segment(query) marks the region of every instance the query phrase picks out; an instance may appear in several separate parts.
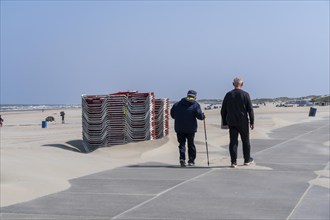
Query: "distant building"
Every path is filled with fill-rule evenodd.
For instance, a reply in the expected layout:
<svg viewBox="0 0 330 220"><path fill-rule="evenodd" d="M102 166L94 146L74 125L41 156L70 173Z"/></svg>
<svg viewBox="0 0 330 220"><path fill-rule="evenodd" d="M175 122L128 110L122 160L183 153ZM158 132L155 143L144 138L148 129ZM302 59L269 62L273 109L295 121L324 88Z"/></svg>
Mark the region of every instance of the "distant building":
<svg viewBox="0 0 330 220"><path fill-rule="evenodd" d="M309 106L313 106L313 104L314 103L310 102L310 100L291 100L287 102L284 104L291 105L300 107Z"/></svg>
<svg viewBox="0 0 330 220"><path fill-rule="evenodd" d="M298 107L309 106L313 106L313 103L308 100L298 100L297 102L296 100L296 105L297 103Z"/></svg>

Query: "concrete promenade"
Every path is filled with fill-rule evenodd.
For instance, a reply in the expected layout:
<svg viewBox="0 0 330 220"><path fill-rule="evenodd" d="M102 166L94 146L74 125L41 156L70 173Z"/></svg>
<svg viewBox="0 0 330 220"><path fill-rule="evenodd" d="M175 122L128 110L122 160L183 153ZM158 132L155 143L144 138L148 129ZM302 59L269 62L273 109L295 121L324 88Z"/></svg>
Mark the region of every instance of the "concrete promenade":
<svg viewBox="0 0 330 220"><path fill-rule="evenodd" d="M30 201L1 208L1 219L119 219L155 219L172 220L187 219L191 220L216 219L325 219L330 219L329 209L330 205L329 178L329 118L321 120L289 126L274 131L269 140L252 140L252 155L256 161L256 165L248 166L239 165L236 169L211 163L209 167L201 167L181 168L176 164L161 164L156 161L119 168L71 180L71 186L68 190L46 196Z"/></svg>

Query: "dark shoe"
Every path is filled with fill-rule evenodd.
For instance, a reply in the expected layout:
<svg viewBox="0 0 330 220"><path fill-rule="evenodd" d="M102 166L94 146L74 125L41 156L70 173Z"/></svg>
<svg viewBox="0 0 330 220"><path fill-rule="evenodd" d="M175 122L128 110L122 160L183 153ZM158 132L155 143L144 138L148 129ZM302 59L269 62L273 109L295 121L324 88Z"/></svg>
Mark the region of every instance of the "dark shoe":
<svg viewBox="0 0 330 220"><path fill-rule="evenodd" d="M237 167L237 163L232 163L231 166L231 168L236 168Z"/></svg>
<svg viewBox="0 0 330 220"><path fill-rule="evenodd" d="M186 167L186 164L184 160L180 160L180 163L181 167Z"/></svg>
<svg viewBox="0 0 330 220"><path fill-rule="evenodd" d="M188 162L188 166L195 166L195 163L193 162Z"/></svg>
<svg viewBox="0 0 330 220"><path fill-rule="evenodd" d="M254 159L252 157L248 160L250 161L246 161L245 160L244 165L248 165L246 166L253 164L254 163Z"/></svg>

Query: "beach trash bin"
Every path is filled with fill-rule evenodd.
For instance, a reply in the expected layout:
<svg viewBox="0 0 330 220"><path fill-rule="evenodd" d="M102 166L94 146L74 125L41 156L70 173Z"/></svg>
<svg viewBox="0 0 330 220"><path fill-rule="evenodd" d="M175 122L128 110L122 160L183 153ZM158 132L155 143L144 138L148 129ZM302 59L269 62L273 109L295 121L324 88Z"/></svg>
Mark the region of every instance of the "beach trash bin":
<svg viewBox="0 0 330 220"><path fill-rule="evenodd" d="M318 108L312 107L310 107L309 116L310 117L315 117L317 109Z"/></svg>
<svg viewBox="0 0 330 220"><path fill-rule="evenodd" d="M42 121L42 128L47 128L47 121Z"/></svg>

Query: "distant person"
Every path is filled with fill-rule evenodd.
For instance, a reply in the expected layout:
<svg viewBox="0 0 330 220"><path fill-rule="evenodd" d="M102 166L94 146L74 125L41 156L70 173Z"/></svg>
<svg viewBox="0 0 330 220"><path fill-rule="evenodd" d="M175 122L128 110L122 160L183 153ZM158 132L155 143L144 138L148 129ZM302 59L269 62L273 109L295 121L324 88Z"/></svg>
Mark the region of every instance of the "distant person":
<svg viewBox="0 0 330 220"><path fill-rule="evenodd" d="M1 115L0 116L0 127L2 127L4 119L3 119Z"/></svg>
<svg viewBox="0 0 330 220"><path fill-rule="evenodd" d="M62 124L66 123L65 122L64 120L65 114L65 113L66 112L62 111L61 110L60 115L62 118Z"/></svg>
<svg viewBox="0 0 330 220"><path fill-rule="evenodd" d="M183 98L178 102L173 105L170 112L171 116L175 121L175 131L177 134L177 139L179 143L180 162L181 168L186 166L185 159L186 161L186 139L188 143L188 166L194 166L195 164L196 152L196 148L194 142L195 133L197 132L197 122L196 118L200 120L204 120L205 116L201 109L200 105L196 101L196 97L197 93L193 90L188 90L187 97Z"/></svg>
<svg viewBox="0 0 330 220"><path fill-rule="evenodd" d="M242 142L243 147L244 165L249 165L255 162L250 155L251 148L250 144L249 131L249 126L253 131L254 127L254 114L252 105L249 94L242 90L243 80L238 77L236 77L233 82L234 89L227 93L224 98L222 105L221 112L222 122L224 126L228 125L229 129L230 141L229 146L229 150L231 158L231 167L236 168L237 164L238 135L240 135Z"/></svg>

